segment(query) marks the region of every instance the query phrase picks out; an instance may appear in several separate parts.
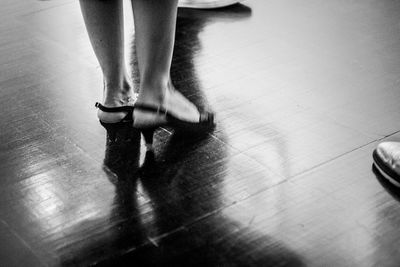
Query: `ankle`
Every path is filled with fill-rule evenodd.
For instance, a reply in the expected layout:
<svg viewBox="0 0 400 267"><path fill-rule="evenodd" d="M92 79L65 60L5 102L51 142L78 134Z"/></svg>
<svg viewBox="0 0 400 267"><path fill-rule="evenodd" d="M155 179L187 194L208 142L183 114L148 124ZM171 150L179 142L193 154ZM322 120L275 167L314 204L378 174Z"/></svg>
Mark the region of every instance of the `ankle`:
<svg viewBox="0 0 400 267"><path fill-rule="evenodd" d="M117 68L111 71L105 72L103 70L103 77L104 87L107 88L117 88L121 90L131 87L132 87L132 81L125 67L121 69Z"/></svg>
<svg viewBox="0 0 400 267"><path fill-rule="evenodd" d="M132 83L128 80L127 79L119 83L108 83L104 80L103 100L103 104L111 107L116 106L125 105L129 102L135 97L134 95Z"/></svg>
<svg viewBox="0 0 400 267"><path fill-rule="evenodd" d="M142 83L140 87L139 95L138 100L140 102L148 102L157 103L161 104L164 101L168 85L165 83Z"/></svg>
<svg viewBox="0 0 400 267"><path fill-rule="evenodd" d="M128 79L122 79L124 80L117 81L113 81L107 82L109 81L104 80L104 89L105 91L114 92L129 92L133 87L132 82Z"/></svg>

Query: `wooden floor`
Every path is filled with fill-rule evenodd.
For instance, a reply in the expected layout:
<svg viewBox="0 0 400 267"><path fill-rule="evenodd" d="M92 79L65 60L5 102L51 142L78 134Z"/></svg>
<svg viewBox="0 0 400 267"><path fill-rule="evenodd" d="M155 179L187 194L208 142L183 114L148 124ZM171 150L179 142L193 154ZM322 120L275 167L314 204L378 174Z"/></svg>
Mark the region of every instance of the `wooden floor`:
<svg viewBox="0 0 400 267"><path fill-rule="evenodd" d="M166 128L157 132L154 155L146 153L139 134L131 127L109 134L97 121L94 103L102 99L102 79L99 67L90 45L76 0L39 1L2 0L0 12L0 257L2 266L285 266L400 266L400 191L373 173L371 153L381 140L400 140L400 2L392 0L309 0L250 0L234 7L212 11L180 10L172 74L176 87L199 106L216 112L218 125L213 133L202 137L183 136ZM127 8L127 46L132 75L136 77L132 21Z"/></svg>

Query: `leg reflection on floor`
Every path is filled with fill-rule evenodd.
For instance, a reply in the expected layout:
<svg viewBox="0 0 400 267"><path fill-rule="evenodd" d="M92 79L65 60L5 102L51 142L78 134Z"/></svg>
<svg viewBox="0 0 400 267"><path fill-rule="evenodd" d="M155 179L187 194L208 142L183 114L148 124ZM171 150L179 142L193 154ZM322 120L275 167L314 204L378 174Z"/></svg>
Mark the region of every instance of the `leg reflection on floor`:
<svg viewBox="0 0 400 267"><path fill-rule="evenodd" d="M220 211L228 204L221 198L227 169L227 152L220 142L211 136L194 139L183 138L177 134L163 136L166 142L159 142L158 154L149 151L140 165L140 134L130 128L121 128L117 130L108 131L104 168L115 188L115 195L111 214L107 225L100 225L94 221L86 222L88 228L96 228L100 235L92 234L92 238L83 240L66 254L62 265L82 264L84 263L105 265L114 264L130 266L134 263L144 266L152 265L167 266L238 266L258 264L265 266L283 265L288 266L303 266L301 258L283 244L271 237L256 232L249 228L241 228L239 224L224 216ZM83 234L84 225L73 231L79 236ZM184 150L176 150L180 146ZM99 230L106 226L107 230Z"/></svg>

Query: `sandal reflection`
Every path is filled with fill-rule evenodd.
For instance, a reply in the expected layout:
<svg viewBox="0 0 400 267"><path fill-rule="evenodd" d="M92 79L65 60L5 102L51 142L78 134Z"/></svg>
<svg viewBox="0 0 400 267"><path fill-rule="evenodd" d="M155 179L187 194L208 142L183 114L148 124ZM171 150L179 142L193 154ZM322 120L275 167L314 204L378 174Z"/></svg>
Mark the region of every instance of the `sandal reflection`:
<svg viewBox="0 0 400 267"><path fill-rule="evenodd" d="M304 266L301 258L274 238L256 232L219 213L228 204L224 196L224 187L229 159L227 147L213 137L193 139L182 138L179 134L172 134L165 143L159 143L158 153L147 152L142 165L139 167L139 157L136 153L136 169L130 169L131 158L122 159L123 155L133 157L131 153L119 152L117 145L108 147L107 159L112 159L114 166L111 170L117 174L114 184L116 191L113 213L110 221L120 221L120 231L118 237L114 239L113 247L124 247L126 252L101 262L101 265L117 264L121 266L129 266L134 263L144 266L251 266L255 265L268 266ZM126 152L134 149L125 149Z"/></svg>
<svg viewBox="0 0 400 267"><path fill-rule="evenodd" d="M104 170L110 181L115 187L115 195L107 222L89 221L90 227L103 224L98 236L90 236L72 258L66 258L61 265L73 265L77 262L90 265L94 264L102 266L131 266L135 264L142 266L268 266L305 266L299 256L274 238L259 233L223 215L221 211L229 204L224 194L224 184L227 179L230 158L227 146L211 136L195 138L185 138L178 133L167 135L156 143L156 154L142 150L140 133L129 127L115 131L108 131L107 136L104 163ZM162 138L164 133L158 133ZM141 161L141 154L145 155Z"/></svg>

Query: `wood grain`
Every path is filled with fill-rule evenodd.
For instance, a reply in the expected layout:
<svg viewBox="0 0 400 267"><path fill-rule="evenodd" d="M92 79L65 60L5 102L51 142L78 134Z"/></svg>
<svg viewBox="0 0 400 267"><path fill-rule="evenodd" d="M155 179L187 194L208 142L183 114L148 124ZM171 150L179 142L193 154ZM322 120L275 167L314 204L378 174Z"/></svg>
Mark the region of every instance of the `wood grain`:
<svg viewBox="0 0 400 267"><path fill-rule="evenodd" d="M171 73L175 86L200 108L216 111L217 127L213 133L189 137L167 128L156 131L154 154L146 152L139 133L130 127L108 132L98 123L94 103L102 98L102 76L84 27L77 0L39 1L3 0L0 13L0 216L1 258L5 266L111 266L353 266L399 266L400 222L399 191L373 172L371 154L378 142L384 140L399 140L400 95L399 84L400 62L400 4L395 1L310 1L288 0L278 1L250 0L239 5L216 10L179 9L175 50ZM137 86L138 78L130 5L126 0L126 32L130 69Z"/></svg>

